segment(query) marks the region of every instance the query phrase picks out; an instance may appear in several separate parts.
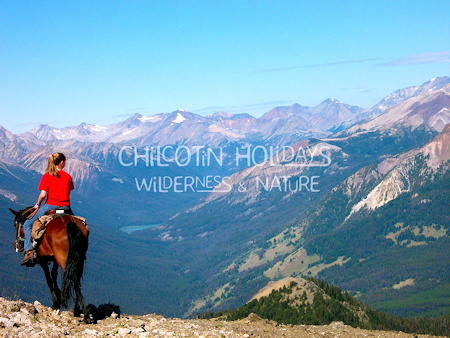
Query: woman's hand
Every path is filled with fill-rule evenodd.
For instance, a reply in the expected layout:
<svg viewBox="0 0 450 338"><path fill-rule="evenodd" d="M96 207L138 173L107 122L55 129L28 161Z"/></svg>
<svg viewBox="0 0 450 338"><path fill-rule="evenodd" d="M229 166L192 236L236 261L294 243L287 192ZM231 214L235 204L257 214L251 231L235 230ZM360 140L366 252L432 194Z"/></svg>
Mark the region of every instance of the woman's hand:
<svg viewBox="0 0 450 338"><path fill-rule="evenodd" d="M38 200L34 207L34 208L38 209L39 208L41 203L45 200L47 196L47 192L45 190L41 190L41 191L39 195Z"/></svg>

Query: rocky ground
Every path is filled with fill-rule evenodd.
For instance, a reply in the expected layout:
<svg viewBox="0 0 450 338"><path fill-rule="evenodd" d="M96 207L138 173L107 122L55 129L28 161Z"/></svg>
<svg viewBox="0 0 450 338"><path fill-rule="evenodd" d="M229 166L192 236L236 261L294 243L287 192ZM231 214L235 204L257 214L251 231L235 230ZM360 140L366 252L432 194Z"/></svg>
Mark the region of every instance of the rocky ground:
<svg viewBox="0 0 450 338"><path fill-rule="evenodd" d="M33 305L20 300L14 301L0 297L0 337L48 338L55 337L432 337L427 335L417 335L400 332L372 331L353 328L340 322L335 322L325 326L303 325L280 325L270 321L262 319L253 314L243 320L231 322L227 322L216 320L180 319L167 318L154 314L140 316L128 315L117 316L113 313L111 317L99 321L95 324L84 324L80 318L74 317L71 312L54 310L41 304L36 300Z"/></svg>

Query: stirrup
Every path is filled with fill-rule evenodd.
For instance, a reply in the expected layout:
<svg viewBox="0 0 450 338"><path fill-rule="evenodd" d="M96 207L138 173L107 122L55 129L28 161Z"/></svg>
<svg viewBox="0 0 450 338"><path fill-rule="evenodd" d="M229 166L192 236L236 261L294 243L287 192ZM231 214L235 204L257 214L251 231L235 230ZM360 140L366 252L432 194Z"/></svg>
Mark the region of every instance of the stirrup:
<svg viewBox="0 0 450 338"><path fill-rule="evenodd" d="M30 250L26 252L25 255L24 259L20 262L20 265L24 265L28 267L33 267L36 263L37 259L37 255L35 250Z"/></svg>

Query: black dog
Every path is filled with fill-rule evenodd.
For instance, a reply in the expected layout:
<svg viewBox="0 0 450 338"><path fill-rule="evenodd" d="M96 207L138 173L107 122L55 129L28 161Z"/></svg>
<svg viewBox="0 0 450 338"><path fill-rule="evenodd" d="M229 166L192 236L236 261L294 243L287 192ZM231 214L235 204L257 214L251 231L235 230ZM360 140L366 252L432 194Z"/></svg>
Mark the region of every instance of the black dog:
<svg viewBox="0 0 450 338"><path fill-rule="evenodd" d="M86 309L87 309L88 318L86 320L87 324L88 323L96 324L98 320L101 320L112 316L113 312L114 313L118 316L116 318L120 317L120 307L114 304L109 303L107 304L102 304L97 307L93 304L89 304Z"/></svg>

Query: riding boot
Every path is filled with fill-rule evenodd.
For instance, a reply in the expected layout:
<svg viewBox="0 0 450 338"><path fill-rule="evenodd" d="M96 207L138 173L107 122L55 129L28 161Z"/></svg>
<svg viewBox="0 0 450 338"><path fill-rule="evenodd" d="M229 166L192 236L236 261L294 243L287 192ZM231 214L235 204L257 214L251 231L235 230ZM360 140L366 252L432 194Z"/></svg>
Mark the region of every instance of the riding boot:
<svg viewBox="0 0 450 338"><path fill-rule="evenodd" d="M33 267L36 263L37 256L35 250L29 250L25 252L24 258L20 263L20 265L24 265L28 267Z"/></svg>

